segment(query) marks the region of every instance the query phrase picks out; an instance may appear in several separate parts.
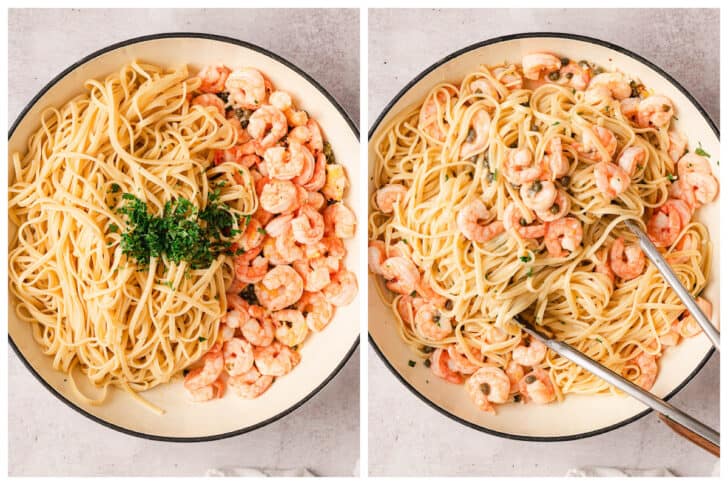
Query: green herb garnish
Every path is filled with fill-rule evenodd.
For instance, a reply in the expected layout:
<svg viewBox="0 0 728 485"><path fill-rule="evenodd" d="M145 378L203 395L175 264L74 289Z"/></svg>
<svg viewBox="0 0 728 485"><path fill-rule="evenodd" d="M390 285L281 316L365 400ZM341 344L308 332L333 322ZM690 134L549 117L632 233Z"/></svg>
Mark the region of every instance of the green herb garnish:
<svg viewBox="0 0 728 485"><path fill-rule="evenodd" d="M668 180L672 182L676 180L677 180L677 178L676 176L672 174L668 174L667 176Z"/></svg>
<svg viewBox="0 0 728 485"><path fill-rule="evenodd" d="M411 367L415 367L416 363L414 362L416 361L410 360L409 359L408 364Z"/></svg>
<svg viewBox="0 0 728 485"><path fill-rule="evenodd" d="M204 337L198 337L198 341L200 342L204 342L208 339Z"/></svg>
<svg viewBox="0 0 728 485"><path fill-rule="evenodd" d="M112 182L110 191L113 193L117 193L121 191L121 189L120 185L116 183L113 183Z"/></svg>
<svg viewBox="0 0 728 485"><path fill-rule="evenodd" d="M698 142L698 146L695 150L695 153L701 156L708 157L708 158L712 156L704 150L700 142Z"/></svg>
<svg viewBox="0 0 728 485"><path fill-rule="evenodd" d="M326 160L328 164L332 164L336 163L336 159L331 146L329 142L327 140L323 145L323 152L326 158Z"/></svg>
<svg viewBox="0 0 728 485"><path fill-rule="evenodd" d="M117 233L119 229L118 225L117 225L113 223L109 225L109 231L115 233Z"/></svg>
<svg viewBox="0 0 728 485"><path fill-rule="evenodd" d="M529 262L531 259L530 255L527 255L519 257L520 260L525 263Z"/></svg>
<svg viewBox="0 0 728 485"><path fill-rule="evenodd" d="M228 239L231 235L236 220L227 205L217 202L219 195L219 189L210 194L208 206L201 211L185 198L168 201L165 205L161 216L152 215L148 211L147 204L132 194L126 193L121 196L125 203L117 212L128 217L126 230L121 237L121 246L124 254L136 260L141 269L146 269L151 259L164 255L176 264L185 261L194 269L208 268L218 255L229 250L231 243Z"/></svg>

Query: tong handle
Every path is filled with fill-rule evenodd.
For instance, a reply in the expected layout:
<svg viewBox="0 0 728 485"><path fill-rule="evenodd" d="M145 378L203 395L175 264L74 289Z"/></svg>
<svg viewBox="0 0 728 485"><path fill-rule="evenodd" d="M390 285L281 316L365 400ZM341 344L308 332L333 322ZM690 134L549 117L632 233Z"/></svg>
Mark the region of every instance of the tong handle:
<svg viewBox="0 0 728 485"><path fill-rule="evenodd" d="M663 414L658 412L657 414L662 421L675 432L685 438L717 457L720 457L720 449L719 445L715 444L698 434Z"/></svg>

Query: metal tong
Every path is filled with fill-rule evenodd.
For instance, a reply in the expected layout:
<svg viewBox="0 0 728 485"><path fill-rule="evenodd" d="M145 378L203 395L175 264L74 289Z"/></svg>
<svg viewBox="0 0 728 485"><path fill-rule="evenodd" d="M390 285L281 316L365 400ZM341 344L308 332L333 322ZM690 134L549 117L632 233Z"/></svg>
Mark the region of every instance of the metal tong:
<svg viewBox="0 0 728 485"><path fill-rule="evenodd" d="M701 327L716 349L720 352L720 333L705 315L697 304L693 297L681 283L667 262L649 238L635 222L631 220L624 220L625 224L631 232L637 236L641 248L649 260L653 263L664 278L676 293L689 312Z"/></svg>
<svg viewBox="0 0 728 485"><path fill-rule="evenodd" d="M716 431L649 392L594 360L567 344L551 338L534 328L518 315L513 318L527 334L543 343L550 349L638 400L658 413L659 417L674 431L716 456L720 456L720 434Z"/></svg>

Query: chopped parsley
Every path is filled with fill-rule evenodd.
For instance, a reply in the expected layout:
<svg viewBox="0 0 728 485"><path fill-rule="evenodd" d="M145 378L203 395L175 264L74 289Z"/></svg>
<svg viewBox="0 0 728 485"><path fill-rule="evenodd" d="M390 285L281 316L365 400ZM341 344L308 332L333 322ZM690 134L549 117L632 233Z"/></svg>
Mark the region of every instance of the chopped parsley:
<svg viewBox="0 0 728 485"><path fill-rule="evenodd" d="M253 305L258 305L260 304L257 297L255 293L255 289L253 284L249 284L248 286L239 293L239 296L245 300L248 304Z"/></svg>
<svg viewBox="0 0 728 485"><path fill-rule="evenodd" d="M332 164L336 163L336 159L331 146L329 142L327 140L323 145L323 152L326 158L326 160L328 164Z"/></svg>
<svg viewBox="0 0 728 485"><path fill-rule="evenodd" d="M416 363L414 362L416 361L410 360L408 362L409 367L415 367Z"/></svg>
<svg viewBox="0 0 728 485"><path fill-rule="evenodd" d="M204 342L208 339L204 337L198 337L198 341L200 342Z"/></svg>
<svg viewBox="0 0 728 485"><path fill-rule="evenodd" d="M117 224L112 223L112 224L109 225L109 231L115 233L117 233L119 230L119 228Z"/></svg>
<svg viewBox="0 0 728 485"><path fill-rule="evenodd" d="M679 178L672 174L668 174L667 176L668 180L672 182L676 180Z"/></svg>
<svg viewBox="0 0 728 485"><path fill-rule="evenodd" d="M530 255L527 255L519 257L520 260L525 263L529 262L531 260L531 256Z"/></svg>
<svg viewBox="0 0 728 485"><path fill-rule="evenodd" d="M695 153L701 156L707 157L711 157L711 155L704 150L700 142L698 142L698 147L695 149Z"/></svg>
<svg viewBox="0 0 728 485"><path fill-rule="evenodd" d="M110 191L113 193L117 193L121 191L121 189L120 185L116 183L112 183L111 186Z"/></svg>
<svg viewBox="0 0 728 485"><path fill-rule="evenodd" d="M266 233L265 229L260 227L256 229L258 233L262 234L263 235L267 234Z"/></svg>
<svg viewBox="0 0 728 485"><path fill-rule="evenodd" d="M219 188L210 194L208 206L201 211L185 198L174 199L166 202L161 216L150 214L146 203L132 194L126 193L121 196L124 202L117 212L127 217L127 227L121 237L122 253L137 261L141 269L146 269L151 259L164 255L176 264L185 261L194 269L208 268L219 254L229 251L232 243L228 239L237 232L233 230L235 220L228 206L218 202Z"/></svg>
<svg viewBox="0 0 728 485"><path fill-rule="evenodd" d="M529 268L526 274L526 276L530 278L531 277L533 276L533 268Z"/></svg>
<svg viewBox="0 0 728 485"><path fill-rule="evenodd" d="M560 123L561 122L557 121L553 123L552 126L556 126L560 124Z"/></svg>

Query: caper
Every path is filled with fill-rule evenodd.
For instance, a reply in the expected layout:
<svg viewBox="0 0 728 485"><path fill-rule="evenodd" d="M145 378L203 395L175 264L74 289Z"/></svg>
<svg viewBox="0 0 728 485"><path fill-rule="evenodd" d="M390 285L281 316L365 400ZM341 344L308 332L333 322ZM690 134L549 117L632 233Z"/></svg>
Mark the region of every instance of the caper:
<svg viewBox="0 0 728 485"><path fill-rule="evenodd" d="M448 299L447 301L446 299L445 308L448 310L452 310L454 305L452 301L453 300Z"/></svg>
<svg viewBox="0 0 728 485"><path fill-rule="evenodd" d="M664 112L666 112L670 111L670 106L666 104L662 105L662 108Z"/></svg>
<svg viewBox="0 0 728 485"><path fill-rule="evenodd" d="M526 226L527 224L527 222L525 218L520 218L519 222L521 226Z"/></svg>
<svg viewBox="0 0 728 485"><path fill-rule="evenodd" d="M487 383L483 383L482 385L481 383L480 389L484 394L488 395L490 392L490 385Z"/></svg>
<svg viewBox="0 0 728 485"><path fill-rule="evenodd" d="M529 375L525 377L525 382L528 384L530 384L536 381L536 377L532 375Z"/></svg>
<svg viewBox="0 0 728 485"><path fill-rule="evenodd" d="M466 139L466 142L471 143L475 140L476 134L474 129L472 127L468 132Z"/></svg>
<svg viewBox="0 0 728 485"><path fill-rule="evenodd" d="M567 176L563 176L560 180L560 182L563 186L568 187L570 183L570 176L566 175Z"/></svg>
<svg viewBox="0 0 728 485"><path fill-rule="evenodd" d="M561 58L560 61L561 62L562 66L564 66L568 65L570 61L569 58L565 57Z"/></svg>
<svg viewBox="0 0 728 485"><path fill-rule="evenodd" d="M492 183L493 182L495 178L494 173L490 172L488 172L486 176L486 179L488 183Z"/></svg>
<svg viewBox="0 0 728 485"><path fill-rule="evenodd" d="M556 213L557 215L560 209L558 204L554 204L550 209L551 213L555 215Z"/></svg>
<svg viewBox="0 0 728 485"><path fill-rule="evenodd" d="M554 71L548 74L548 78L552 81L556 81L560 78L560 74L559 71Z"/></svg>
<svg viewBox="0 0 728 485"><path fill-rule="evenodd" d="M540 180L537 180L532 184L531 189L532 192L537 193L541 191L542 189L542 184Z"/></svg>
<svg viewBox="0 0 728 485"><path fill-rule="evenodd" d="M570 80L571 78L572 80L573 74L574 73L569 72L568 71L565 75L566 79Z"/></svg>
<svg viewBox="0 0 728 485"><path fill-rule="evenodd" d="M589 63L588 62L584 60L580 60L578 63L579 66L583 69L589 69L590 67Z"/></svg>

